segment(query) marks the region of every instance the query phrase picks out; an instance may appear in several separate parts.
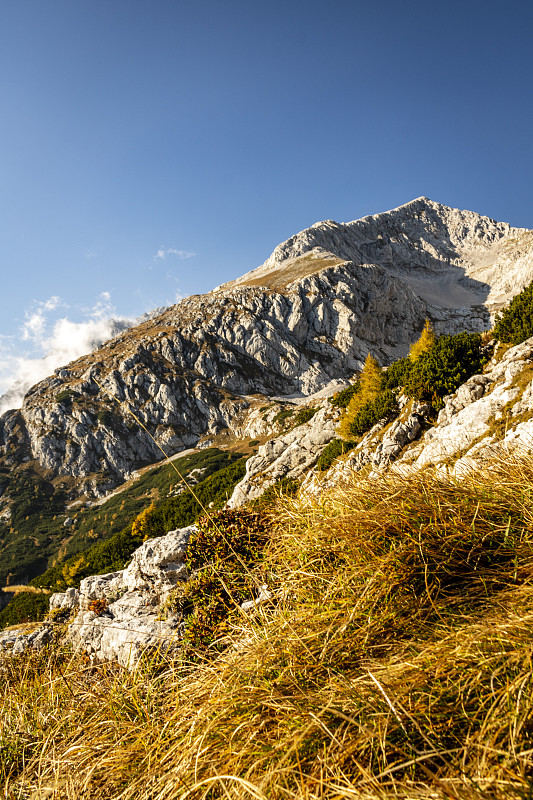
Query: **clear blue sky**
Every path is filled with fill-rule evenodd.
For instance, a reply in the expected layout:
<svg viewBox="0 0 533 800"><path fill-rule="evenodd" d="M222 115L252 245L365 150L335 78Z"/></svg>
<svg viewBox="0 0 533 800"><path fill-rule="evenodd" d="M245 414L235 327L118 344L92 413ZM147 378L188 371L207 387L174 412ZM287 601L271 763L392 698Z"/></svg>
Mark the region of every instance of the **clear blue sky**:
<svg viewBox="0 0 533 800"><path fill-rule="evenodd" d="M280 241L320 219L349 220L388 209L423 195L455 207L468 208L518 226L533 227L532 2L382 0L358 2L198 0L6 0L0 5L0 84L2 116L0 127L0 259L2 274L0 301L0 367L24 346L35 345L59 316L82 321L98 301L127 316L174 301L176 295L203 292L260 264ZM45 322L21 343L21 328L37 311Z"/></svg>

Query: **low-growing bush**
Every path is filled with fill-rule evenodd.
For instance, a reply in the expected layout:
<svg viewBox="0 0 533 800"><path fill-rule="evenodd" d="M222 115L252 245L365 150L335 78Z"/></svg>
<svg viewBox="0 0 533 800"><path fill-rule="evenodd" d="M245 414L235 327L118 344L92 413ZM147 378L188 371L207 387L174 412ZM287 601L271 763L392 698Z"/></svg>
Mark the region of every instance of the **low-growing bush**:
<svg viewBox="0 0 533 800"><path fill-rule="evenodd" d="M285 422L295 414L294 409L283 409L277 413L272 421L280 426L284 426Z"/></svg>
<svg viewBox="0 0 533 800"><path fill-rule="evenodd" d="M335 438L324 448L317 462L317 469L320 471L326 471L338 457L350 451L355 446L355 442L346 441L341 439Z"/></svg>
<svg viewBox="0 0 533 800"><path fill-rule="evenodd" d="M414 361L409 358L401 358L391 364L382 375L382 389L387 389L391 390L405 386Z"/></svg>
<svg viewBox="0 0 533 800"><path fill-rule="evenodd" d="M508 307L498 314L495 324L493 333L498 340L515 345L520 343L533 335L533 281L512 299Z"/></svg>
<svg viewBox="0 0 533 800"><path fill-rule="evenodd" d="M317 408L304 408L297 412L294 418L294 427L307 423L314 417L318 410Z"/></svg>
<svg viewBox="0 0 533 800"><path fill-rule="evenodd" d="M438 337L431 348L423 353L414 361L405 383L404 389L406 394L413 399L431 401L435 407L439 406L443 397L453 392L465 381L473 375L481 371L484 363L481 337L480 333L461 333L456 335L443 335Z"/></svg>
<svg viewBox="0 0 533 800"><path fill-rule="evenodd" d="M188 546L186 563L191 577L176 598L178 606L186 616L183 643L185 654L191 658L207 647L222 648L229 617L245 601L259 595L261 584L258 579L257 566L262 561L270 530L265 514L247 509L221 511L197 519L198 530L191 536Z"/></svg>
<svg viewBox="0 0 533 800"><path fill-rule="evenodd" d="M346 409L349 405L350 401L355 394L360 391L360 386L358 382L343 389L328 400L333 407Z"/></svg>
<svg viewBox="0 0 533 800"><path fill-rule="evenodd" d="M57 394L55 399L57 403L65 405L69 405L73 400L74 394L71 389L64 389Z"/></svg>
<svg viewBox="0 0 533 800"><path fill-rule="evenodd" d="M107 409L103 409L98 412L97 417L99 423L104 426L111 426L113 422L114 418L113 413Z"/></svg>
<svg viewBox="0 0 533 800"><path fill-rule="evenodd" d="M390 390L384 390L375 399L368 402L362 407L348 423L348 427L349 431L352 436L360 436L367 432L382 419L388 419L397 415L399 408L395 394Z"/></svg>
<svg viewBox="0 0 533 800"><path fill-rule="evenodd" d="M14 595L13 599L9 603L0 613L0 629L13 625L34 621L42 620L47 614L49 606L49 595L44 593L39 593L26 591L22 591Z"/></svg>

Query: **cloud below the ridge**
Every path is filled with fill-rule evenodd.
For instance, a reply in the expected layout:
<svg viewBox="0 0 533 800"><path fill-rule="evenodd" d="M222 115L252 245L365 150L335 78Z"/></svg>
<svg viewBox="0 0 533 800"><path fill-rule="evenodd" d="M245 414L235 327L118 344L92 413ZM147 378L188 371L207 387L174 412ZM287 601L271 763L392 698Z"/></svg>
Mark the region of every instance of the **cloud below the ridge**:
<svg viewBox="0 0 533 800"><path fill-rule="evenodd" d="M0 398L0 414L9 409L20 407L24 395L31 386L53 373L55 369L85 354L133 324L134 320L116 316L116 310L113 306L109 292L103 292L93 307L83 310L85 319L77 323L66 316L53 319L54 312L69 308L59 297L54 296L45 301L37 302L25 315L25 320L20 331L20 338L3 339L0 343L0 390L5 392Z"/></svg>

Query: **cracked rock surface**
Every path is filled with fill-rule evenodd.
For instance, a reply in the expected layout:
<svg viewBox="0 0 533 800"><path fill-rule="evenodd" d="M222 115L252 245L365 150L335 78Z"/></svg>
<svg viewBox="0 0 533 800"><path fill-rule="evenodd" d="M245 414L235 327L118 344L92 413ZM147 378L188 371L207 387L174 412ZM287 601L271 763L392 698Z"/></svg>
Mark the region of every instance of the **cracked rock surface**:
<svg viewBox="0 0 533 800"><path fill-rule="evenodd" d="M189 537L196 527L191 526L173 531L161 537L148 540L135 551L128 567L116 572L82 579L74 608L77 613L68 628L70 640L76 648L99 660L116 660L123 666L130 669L136 665L143 654L156 651L169 652L178 645L181 618L165 614L165 602L172 591L189 576L184 562ZM50 607L62 607L70 603L76 590L70 589L65 593L56 593Z"/></svg>

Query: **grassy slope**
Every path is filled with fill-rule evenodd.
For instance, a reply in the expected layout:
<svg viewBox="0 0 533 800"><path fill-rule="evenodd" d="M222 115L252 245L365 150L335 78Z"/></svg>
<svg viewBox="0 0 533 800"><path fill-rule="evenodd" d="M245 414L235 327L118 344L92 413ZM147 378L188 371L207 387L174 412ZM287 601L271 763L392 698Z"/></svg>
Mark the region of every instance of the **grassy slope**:
<svg viewBox="0 0 533 800"><path fill-rule="evenodd" d="M455 483L431 474L383 477L325 497L318 502L286 498L277 510L262 575L267 573L276 601L253 618L235 612L226 652L189 667L183 663L148 665L132 675L108 665L93 665L56 647L49 652L11 660L4 666L1 769L7 796L87 799L258 798L491 798L530 797L533 768L533 511L533 465L530 458L515 458Z"/></svg>

